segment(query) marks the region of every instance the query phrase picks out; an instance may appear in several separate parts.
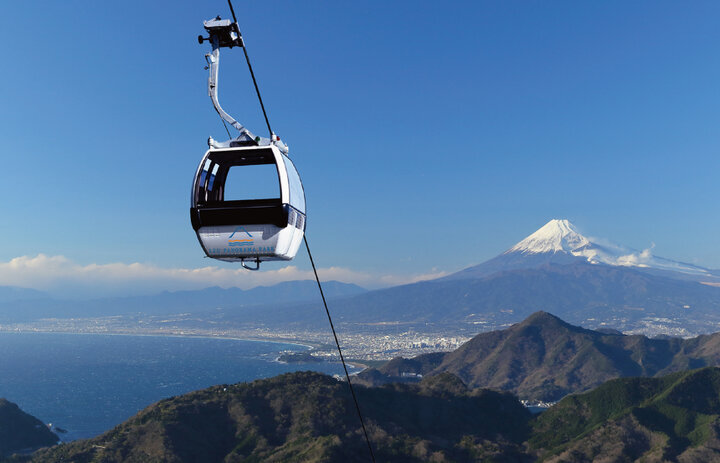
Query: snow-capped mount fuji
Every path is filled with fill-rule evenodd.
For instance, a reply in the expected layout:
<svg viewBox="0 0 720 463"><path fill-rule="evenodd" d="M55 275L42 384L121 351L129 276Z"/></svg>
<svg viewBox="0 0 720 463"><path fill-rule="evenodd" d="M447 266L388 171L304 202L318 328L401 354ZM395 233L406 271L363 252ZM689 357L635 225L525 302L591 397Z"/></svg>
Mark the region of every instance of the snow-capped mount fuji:
<svg viewBox="0 0 720 463"><path fill-rule="evenodd" d="M579 252L592 245L590 240L578 232L574 226L566 219L561 220L553 219L535 232L512 247L505 253L521 252L519 253L531 254L565 252L573 254Z"/></svg>
<svg viewBox="0 0 720 463"><path fill-rule="evenodd" d="M538 267L550 264L568 264L585 262L591 264L600 264L624 267L631 267L682 279L707 280L711 282L720 281L720 272L711 270L690 264L654 256L651 248L640 251L618 245L607 243L582 235L568 219L553 219L502 254L482 264L465 269L446 278L449 279L486 277L496 272Z"/></svg>
<svg viewBox="0 0 720 463"><path fill-rule="evenodd" d="M468 330L517 322L539 310L544 310L577 324L591 328L599 327L652 334L690 335L715 331L720 327L720 272L653 256L651 250L637 251L583 235L568 220L551 220L541 228L493 259L442 278L378 290L343 300L337 315L344 323L377 323L400 322L400 327L417 322L423 326L443 326L449 329Z"/></svg>
<svg viewBox="0 0 720 463"><path fill-rule="evenodd" d="M376 290L344 299L336 304L336 318L347 326L394 330L439 330L445 333L471 332L518 322L538 310L549 312L574 324L592 328L607 328L651 334L689 335L717 331L720 323L720 277L707 269L655 257L648 251L638 252L582 235L568 220L553 220L500 255L484 263L442 278ZM315 318L303 310L316 312L316 304L302 309L284 310L277 316L285 323L296 323ZM267 317L271 314L266 309L250 318ZM240 315L248 319L247 311Z"/></svg>

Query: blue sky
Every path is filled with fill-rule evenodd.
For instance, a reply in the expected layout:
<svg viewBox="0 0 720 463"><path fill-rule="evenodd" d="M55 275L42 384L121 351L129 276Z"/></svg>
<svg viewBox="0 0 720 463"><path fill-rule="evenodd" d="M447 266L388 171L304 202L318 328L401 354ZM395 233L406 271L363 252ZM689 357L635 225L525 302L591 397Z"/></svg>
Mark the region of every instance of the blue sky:
<svg viewBox="0 0 720 463"><path fill-rule="evenodd" d="M585 233L641 249L655 243L655 254L719 269L720 125L720 5L716 2L408 2L236 1L238 16L274 129L287 143L305 184L308 204L308 237L324 274L376 287L459 269L495 256L553 218L569 218ZM265 277L238 272L234 266L204 259L188 218L190 182L210 135L222 139L224 131L206 93L205 46L195 42L205 18L229 14L225 1L129 1L121 3L70 0L62 2L5 2L0 9L4 68L0 76L0 152L7 170L0 191L5 200L0 238L0 283L45 288L57 287L70 266L87 276L112 264L128 287L135 283L132 266L164 272L162 278L137 285L147 291L181 286L172 275L209 267L202 282L221 272L221 284L245 286L308 274L307 256L301 252L288 271L280 264L267 264ZM264 134L264 124L240 50L223 51L219 94L226 109L255 132ZM13 279L13 262L35 270ZM33 276L53 267L40 283Z"/></svg>

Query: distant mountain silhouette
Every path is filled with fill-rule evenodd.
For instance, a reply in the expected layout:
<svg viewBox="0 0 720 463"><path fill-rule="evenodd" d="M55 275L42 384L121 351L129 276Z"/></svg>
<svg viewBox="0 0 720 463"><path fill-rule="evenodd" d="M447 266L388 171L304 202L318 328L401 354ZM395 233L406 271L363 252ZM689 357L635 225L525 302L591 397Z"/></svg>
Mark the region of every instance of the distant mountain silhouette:
<svg viewBox="0 0 720 463"><path fill-rule="evenodd" d="M353 325L372 323L405 323L443 325L448 332L454 328L473 329L476 323L495 325L517 322L539 310L549 311L572 323L584 324L593 319L622 324L609 327L627 329L640 327L640 321L649 318L666 318L683 322L694 332L710 331L720 323L720 273L694 265L657 257L647 250L641 252L615 245L602 245L582 235L566 220L553 220L496 258L442 278L367 292L335 301L332 305L334 318L352 329ZM319 306L314 302L290 307L286 306L270 307L237 315L237 323L244 317L274 325L313 325L318 329L323 320L314 316Z"/></svg>
<svg viewBox="0 0 720 463"><path fill-rule="evenodd" d="M134 314L159 315L188 312L206 312L220 308L229 309L269 305L287 307L320 299L316 281L304 280L285 282L270 286L261 286L249 289L211 287L199 290L167 291L155 295L126 297L117 297L78 301L33 297L18 297L4 300L0 297L0 321L24 321L49 317L93 317ZM333 281L323 282L323 289L328 297L345 297L365 293L365 289L356 285Z"/></svg>
<svg viewBox="0 0 720 463"><path fill-rule="evenodd" d="M633 269L577 262L569 265L549 264L537 268L506 271L477 279L459 279L427 281L369 292L355 296L338 299L331 304L334 318L352 329L353 324L382 323L393 322L442 325L449 331L454 329L477 330L481 326L474 323L488 323L492 326L518 322L539 310L549 311L572 323L585 324L591 319L607 321L623 320L623 330L638 326L638 321L649 317L682 320L694 323L693 329L700 332L712 330L720 320L720 288L691 281L662 277ZM314 316L318 310L318 303L289 306L247 312L251 319L270 324L314 324L321 329L323 320Z"/></svg>
<svg viewBox="0 0 720 463"><path fill-rule="evenodd" d="M720 272L655 256L648 249L641 252L615 245L603 245L583 235L567 220L552 220L544 226L497 257L443 278L372 291L337 282L323 282L335 320L349 332L370 326L392 326L395 322L444 331L477 332L481 326L499 326L520 321L538 310L549 311L572 323L592 327L591 320L602 320L611 324L609 328L628 330L640 328L647 319L671 319L694 333L712 331L720 322ZM326 329L326 321L320 316L322 308L314 282L304 280L248 290L212 288L196 291L167 292L151 296L99 299L90 301L17 300L3 303L0 297L0 321L9 322L51 317L91 317L117 315L192 313L196 324L213 322L213 327L250 328L260 326L285 330L291 328Z"/></svg>
<svg viewBox="0 0 720 463"><path fill-rule="evenodd" d="M537 312L522 322L503 330L479 334L453 352L427 354L410 359L396 358L377 369L370 369L360 373L359 380L366 384L377 385L389 382L401 382L416 381L419 374L425 377L447 372L456 375L471 387L495 388L510 391L525 399L555 401L568 394L587 390L613 378L636 376L656 376L692 368L720 365L720 333L685 340L680 338L652 339L639 335L610 334L576 327L546 312Z"/></svg>
<svg viewBox="0 0 720 463"><path fill-rule="evenodd" d="M18 301L27 300L50 299L49 295L41 291L27 288L12 286L0 286L0 304Z"/></svg>

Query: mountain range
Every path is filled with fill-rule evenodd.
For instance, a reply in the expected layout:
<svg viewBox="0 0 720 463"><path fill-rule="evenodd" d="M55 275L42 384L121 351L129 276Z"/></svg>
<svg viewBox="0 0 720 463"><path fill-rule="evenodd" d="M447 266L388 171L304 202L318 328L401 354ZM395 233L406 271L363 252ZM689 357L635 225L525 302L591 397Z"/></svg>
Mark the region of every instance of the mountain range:
<svg viewBox="0 0 720 463"><path fill-rule="evenodd" d="M691 462L720 460L720 367L689 368L720 363L720 333L689 339L657 339L588 330L567 324L553 315L541 312L505 330L481 334L453 352L426 355L411 359L396 359L377 370L366 370L371 377L393 373L395 381L371 387L362 384L365 372L353 380L377 461L412 462L527 462L536 461L577 463L595 461ZM277 462L366 461L370 458L346 383L318 373L297 372L248 383L220 385L160 401L99 437L44 448L33 454L8 457L5 462L113 462L258 461ZM528 391L555 395L564 387L568 395L539 415L532 415L513 394ZM7 429L8 421L0 401L0 430ZM35 419L30 426L48 431Z"/></svg>
<svg viewBox="0 0 720 463"><path fill-rule="evenodd" d="M493 259L438 279L371 291L338 282L325 282L325 286L335 320L346 331L390 329L406 329L474 333L518 322L538 310L549 311L572 323L592 328L607 326L627 332L672 333L685 336L716 331L720 325L720 271L655 256L649 251L638 251L583 236L568 220L551 220L541 228ZM249 290L210 288L198 291L165 292L159 295L127 298L112 298L90 301L60 301L38 298L37 294L21 300L0 297L0 322L24 321L50 317L93 317L117 315L192 313L199 324L212 317L213 327L252 328L258 326L283 329L293 328L326 329L319 298L312 281L284 283L270 287Z"/></svg>
<svg viewBox="0 0 720 463"><path fill-rule="evenodd" d="M36 454L32 462L171 462L366 462L371 460L346 383L318 373L297 372L251 383L217 386L162 401L144 410L131 419L97 438L60 445ZM519 444L527 437L530 414L511 394L485 390L470 391L452 375L433 377L417 385L395 385L382 388L357 388L358 398L362 406L377 461L396 462L426 462L471 461L474 454L482 452L488 455L519 455L522 461L529 460L519 452Z"/></svg>
<svg viewBox="0 0 720 463"><path fill-rule="evenodd" d="M49 296L44 292L32 289L19 287L7 286L0 286L0 304L28 300L49 299Z"/></svg>
<svg viewBox="0 0 720 463"><path fill-rule="evenodd" d="M200 312L226 308L239 309L256 306L284 306L302 304L319 298L319 292L315 281L306 280L284 282L270 286L260 286L250 289L210 287L201 290L167 291L155 295L105 298L86 300L57 300L42 292L23 288L11 287L0 287L0 321L9 322L34 320L39 318L94 317L135 314L162 315L186 312ZM323 289L327 296L333 298L347 297L363 293L368 290L356 285L334 281L323 282Z"/></svg>
<svg viewBox="0 0 720 463"><path fill-rule="evenodd" d="M373 451L378 461L407 462L535 462L570 463L643 461L648 463L718 461L720 452L720 369L710 367L653 378L624 378L612 380L587 393L570 395L540 415L533 416L512 395L485 389L470 390L454 375L447 373L423 379L419 384L394 384L376 388L356 387ZM96 438L66 443L36 452L33 456L9 458L7 463L94 462L181 462L200 461L210 463L250 461L277 462L358 462L371 461L346 383L318 373L298 372L243 384L217 386L164 400L147 408L124 423Z"/></svg>
<svg viewBox="0 0 720 463"><path fill-rule="evenodd" d="M475 326L476 330L517 322L539 310L549 311L572 323L590 327L608 326L625 331L640 331L659 319L667 325L677 325L685 335L716 331L720 323L720 272L654 256L648 251L639 252L616 245L600 244L584 236L567 220L552 220L537 231L493 259L439 279L374 291L344 299L336 304L339 320L350 324L387 322L445 324L461 327Z"/></svg>
<svg viewBox="0 0 720 463"><path fill-rule="evenodd" d="M525 320L506 329L479 334L454 351L425 354L409 359L398 357L377 368L366 369L357 376L360 383L375 386L392 382L409 382L433 375L452 373L470 387L485 387L509 391L524 399L550 402L559 400L567 394L588 390L613 378L659 376L679 371L707 366L720 366L720 333L699 336L691 339L673 338L653 339L640 335L624 335L618 332L590 330L571 325L546 312L537 312Z"/></svg>

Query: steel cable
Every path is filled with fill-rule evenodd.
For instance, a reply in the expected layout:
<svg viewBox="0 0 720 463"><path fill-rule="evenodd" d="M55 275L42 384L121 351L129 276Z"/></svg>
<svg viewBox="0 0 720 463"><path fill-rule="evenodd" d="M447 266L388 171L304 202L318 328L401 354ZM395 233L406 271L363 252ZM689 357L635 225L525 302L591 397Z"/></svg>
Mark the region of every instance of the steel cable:
<svg viewBox="0 0 720 463"><path fill-rule="evenodd" d="M309 257L324 306L330 325L339 354L344 370L346 378L357 412L372 461L376 461L360 408L354 389L352 385L346 364L328 307L312 255L308 244L307 237L304 235L304 240L307 252Z"/></svg>
<svg viewBox="0 0 720 463"><path fill-rule="evenodd" d="M314 274L334 339L343 367L345 375L359 419L372 462L376 462L375 457L356 394L353 387L347 367L337 335L317 271L309 246L306 235L304 237L304 242L313 270ZM245 57L261 107L272 140L274 134L271 128L269 120L259 89L244 42L242 46ZM230 8L235 26L236 26L238 35L242 38L239 28L233 6L231 0L227 0Z"/></svg>

